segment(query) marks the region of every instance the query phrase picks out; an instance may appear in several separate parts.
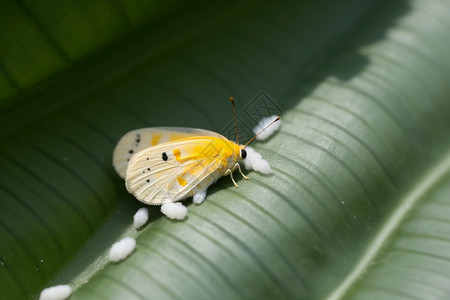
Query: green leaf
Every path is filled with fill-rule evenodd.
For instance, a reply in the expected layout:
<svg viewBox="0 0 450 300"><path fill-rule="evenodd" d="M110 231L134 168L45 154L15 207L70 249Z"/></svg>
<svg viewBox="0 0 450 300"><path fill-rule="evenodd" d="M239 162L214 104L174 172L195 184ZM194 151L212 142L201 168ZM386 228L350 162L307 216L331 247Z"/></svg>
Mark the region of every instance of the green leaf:
<svg viewBox="0 0 450 300"><path fill-rule="evenodd" d="M75 291L70 299L221 299L227 298L263 299L444 299L450 297L450 180L450 51L450 4L440 0L382 1L287 1L277 4L267 1L230 2L223 4L123 1L5 1L0 4L0 218L0 279L3 299L37 299L43 287L69 283ZM179 223L160 214L159 207L150 207L150 222L138 232L132 226L133 213L142 205L126 192L124 184L111 167L112 152L118 139L129 130L153 126L185 126L227 132L233 122L228 96L236 98L242 140L258 119L281 109L282 130L268 141L251 144L271 165L275 174L266 176L249 171L249 182L238 177L239 190L225 177L209 188L207 199L202 205L188 203L188 218ZM106 262L109 246L125 235L137 239L137 250L126 260L116 264Z"/></svg>

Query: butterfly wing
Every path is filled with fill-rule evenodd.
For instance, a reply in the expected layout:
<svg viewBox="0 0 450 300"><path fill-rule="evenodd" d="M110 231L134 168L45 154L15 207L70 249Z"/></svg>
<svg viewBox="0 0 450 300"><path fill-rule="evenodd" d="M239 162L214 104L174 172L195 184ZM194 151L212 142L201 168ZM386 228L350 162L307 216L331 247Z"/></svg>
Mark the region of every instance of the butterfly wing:
<svg viewBox="0 0 450 300"><path fill-rule="evenodd" d="M143 150L134 155L130 160L126 176L126 184L128 191L134 195L138 200L147 204L157 205L174 202L187 198L193 195L196 189L205 189L223 175L222 169L223 163L222 150L228 141L224 141L221 139L203 137L192 138L160 144Z"/></svg>
<svg viewBox="0 0 450 300"><path fill-rule="evenodd" d="M113 152L113 166L120 177L125 178L127 167L132 156L140 151L149 147L168 142L195 136L208 136L217 137L223 139L227 139L221 135L211 131L193 128L169 127L152 127L150 128L144 128L131 131L126 134L120 139Z"/></svg>

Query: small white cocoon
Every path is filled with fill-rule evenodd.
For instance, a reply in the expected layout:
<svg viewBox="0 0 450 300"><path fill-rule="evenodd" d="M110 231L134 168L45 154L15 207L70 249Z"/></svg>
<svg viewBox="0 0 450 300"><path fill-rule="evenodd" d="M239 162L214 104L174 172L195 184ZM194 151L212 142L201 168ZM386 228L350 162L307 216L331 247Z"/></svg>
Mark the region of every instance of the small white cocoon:
<svg viewBox="0 0 450 300"><path fill-rule="evenodd" d="M166 203L161 206L161 212L169 218L172 219L183 220L187 214L187 209L182 203L178 202L174 203Z"/></svg>
<svg viewBox="0 0 450 300"><path fill-rule="evenodd" d="M243 161L245 168L249 170L252 169L259 172L266 174L269 174L273 172L268 162L262 158L262 156L252 148L248 146L245 149L247 153L246 157Z"/></svg>
<svg viewBox="0 0 450 300"><path fill-rule="evenodd" d="M133 218L135 228L138 229L147 223L149 217L149 213L148 208L144 207L142 207L136 212Z"/></svg>
<svg viewBox="0 0 450 300"><path fill-rule="evenodd" d="M204 190L200 190L196 192L193 196L193 202L197 204L200 204L205 200L206 196L206 189Z"/></svg>
<svg viewBox="0 0 450 300"><path fill-rule="evenodd" d="M121 240L113 244L109 252L109 260L113 262L117 262L122 260L129 256L132 253L136 246L136 242L134 238L128 237L126 237Z"/></svg>
<svg viewBox="0 0 450 300"><path fill-rule="evenodd" d="M66 299L70 296L72 292L72 288L68 285L59 285L51 287L42 290L39 300L61 300Z"/></svg>
<svg viewBox="0 0 450 300"><path fill-rule="evenodd" d="M262 118L259 122L254 128L253 131L255 135L260 134L255 138L258 140L265 140L268 138L277 131L278 131L281 126L281 120L279 120L268 127L266 127L278 117L278 116L274 115L273 116ZM263 131L261 131L265 128L267 128Z"/></svg>

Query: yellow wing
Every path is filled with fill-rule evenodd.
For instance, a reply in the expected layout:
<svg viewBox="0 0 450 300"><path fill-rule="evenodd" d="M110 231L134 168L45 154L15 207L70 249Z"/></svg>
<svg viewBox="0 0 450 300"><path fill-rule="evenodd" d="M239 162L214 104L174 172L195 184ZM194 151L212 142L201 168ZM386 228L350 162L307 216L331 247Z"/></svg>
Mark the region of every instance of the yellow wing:
<svg viewBox="0 0 450 300"><path fill-rule="evenodd" d="M113 152L113 165L116 171L121 178L125 178L128 163L133 155L146 148L167 142L197 136L207 136L218 137L223 139L227 139L221 135L211 131L201 129L191 128L167 127L153 127L149 128L144 128L131 131L126 134L120 139Z"/></svg>
<svg viewBox="0 0 450 300"><path fill-rule="evenodd" d="M126 174L126 184L128 191L134 195L138 200L147 204L158 205L178 201L192 196L198 190L204 190L210 185L223 175L223 165L222 148L227 145L221 139L204 137L190 138L182 140L169 142L154 146L143 150L134 155L131 159Z"/></svg>

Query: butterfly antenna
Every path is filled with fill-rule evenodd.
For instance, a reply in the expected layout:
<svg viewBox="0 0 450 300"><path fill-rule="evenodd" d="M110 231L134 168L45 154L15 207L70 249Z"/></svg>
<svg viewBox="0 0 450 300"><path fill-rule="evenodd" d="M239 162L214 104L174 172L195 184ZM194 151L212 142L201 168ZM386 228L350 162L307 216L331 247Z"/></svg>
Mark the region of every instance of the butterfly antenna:
<svg viewBox="0 0 450 300"><path fill-rule="evenodd" d="M232 104L233 110L233 115L234 123L236 131L236 134L237 144L239 144L238 127L237 126L236 115L234 99L233 97L230 97L230 100Z"/></svg>
<svg viewBox="0 0 450 300"><path fill-rule="evenodd" d="M244 145L244 149L248 145L254 140L255 140L258 135L259 135L269 127L273 124L281 119L282 118L278 116L278 117L269 124L257 134L250 140Z"/></svg>

